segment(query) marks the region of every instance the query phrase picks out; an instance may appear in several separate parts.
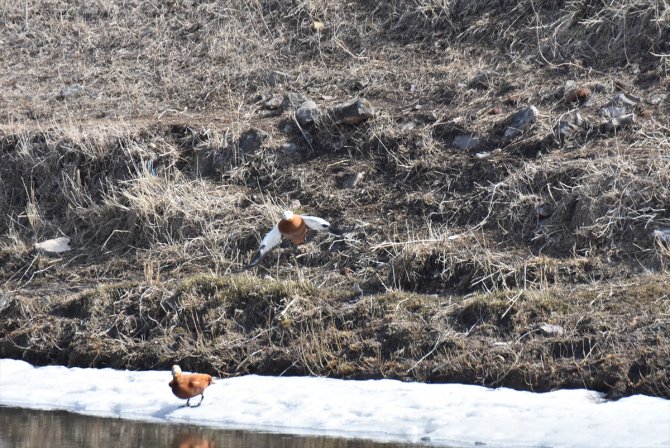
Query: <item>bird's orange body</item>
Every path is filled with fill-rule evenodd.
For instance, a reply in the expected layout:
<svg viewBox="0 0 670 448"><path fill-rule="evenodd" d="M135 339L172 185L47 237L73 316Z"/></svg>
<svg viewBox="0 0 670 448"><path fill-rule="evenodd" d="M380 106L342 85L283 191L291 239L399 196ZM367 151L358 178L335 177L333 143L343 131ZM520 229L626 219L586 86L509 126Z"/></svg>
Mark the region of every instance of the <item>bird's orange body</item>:
<svg viewBox="0 0 670 448"><path fill-rule="evenodd" d="M307 227L304 221L300 215L294 214L291 219L287 220L281 219L278 224L278 228L283 237L289 240L295 244L301 244L305 241L307 233Z"/></svg>
<svg viewBox="0 0 670 448"><path fill-rule="evenodd" d="M211 384L214 382L211 376L207 374L184 374L179 371L173 371L173 378L169 384L175 396L181 399L185 399L189 400L198 395L203 395L204 390Z"/></svg>
<svg viewBox="0 0 670 448"><path fill-rule="evenodd" d="M256 266L265 255L285 239L290 241L296 245L304 243L309 229L320 232L329 232L340 236L344 233L342 230L332 227L329 222L316 216L302 215L295 214L289 210L285 210L282 214L281 218L277 224L265 235L258 250L246 268L250 268Z"/></svg>

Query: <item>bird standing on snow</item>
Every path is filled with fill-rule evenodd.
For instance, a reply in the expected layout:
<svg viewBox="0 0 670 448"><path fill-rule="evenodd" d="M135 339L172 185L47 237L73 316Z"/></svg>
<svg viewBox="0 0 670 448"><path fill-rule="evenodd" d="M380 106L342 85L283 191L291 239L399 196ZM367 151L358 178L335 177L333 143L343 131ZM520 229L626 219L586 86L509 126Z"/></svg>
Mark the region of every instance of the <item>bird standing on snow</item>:
<svg viewBox="0 0 670 448"><path fill-rule="evenodd" d="M213 380L211 376L207 374L183 374L181 368L177 365L173 365L172 370L173 379L169 384L175 396L181 399L187 399L187 403L181 407L199 407L204 398L204 390L211 384L213 384ZM189 406L190 399L198 395L202 395L198 404L194 406Z"/></svg>
<svg viewBox="0 0 670 448"><path fill-rule="evenodd" d="M326 231L338 235L342 235L343 231L335 228L327 221L318 217L294 214L292 211L286 210L282 214L281 220L265 235L258 250L248 266L252 267L258 264L264 256L282 241L282 238L286 238L296 245L301 244L305 241L308 228L318 231Z"/></svg>

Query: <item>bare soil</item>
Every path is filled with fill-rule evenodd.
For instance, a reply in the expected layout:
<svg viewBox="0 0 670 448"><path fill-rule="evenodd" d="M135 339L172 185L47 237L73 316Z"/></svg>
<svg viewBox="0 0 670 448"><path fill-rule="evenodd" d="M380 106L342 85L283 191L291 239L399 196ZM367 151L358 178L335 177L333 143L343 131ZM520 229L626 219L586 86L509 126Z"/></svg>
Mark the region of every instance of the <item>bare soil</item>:
<svg viewBox="0 0 670 448"><path fill-rule="evenodd" d="M263 0L246 4L233 1L0 2L0 268L0 356L73 366L168 370L172 364L221 376L250 373L470 383L539 391L586 386L615 398L636 393L670 396L670 4L647 0L599 2L447 2L435 0L353 1ZM314 233L303 246L280 245L254 269L244 270L263 237L285 209L322 217L347 230L343 237ZM295 109L308 98L322 111L360 97L374 106L374 117L352 124L338 123L324 113L313 123L301 123ZM69 236L72 250L55 255L36 250L34 244L60 236ZM534 122L517 132L509 129L518 113L531 105L539 112ZM242 143L247 132L267 132L267 138L251 148ZM303 97L292 107L289 94Z"/></svg>

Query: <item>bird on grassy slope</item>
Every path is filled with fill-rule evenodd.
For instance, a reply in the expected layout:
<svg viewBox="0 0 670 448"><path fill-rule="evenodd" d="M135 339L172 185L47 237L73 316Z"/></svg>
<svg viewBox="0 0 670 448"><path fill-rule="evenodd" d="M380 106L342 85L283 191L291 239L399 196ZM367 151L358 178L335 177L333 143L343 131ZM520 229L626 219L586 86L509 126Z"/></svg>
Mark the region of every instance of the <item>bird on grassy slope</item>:
<svg viewBox="0 0 670 448"><path fill-rule="evenodd" d="M177 365L172 365L172 374L173 378L169 385L171 388L174 395L181 399L187 399L187 402L181 407L199 407L204 398L204 391L209 385L214 383L212 377L207 374L183 374L181 368ZM190 399L198 395L202 395L198 404L194 406L189 406Z"/></svg>
<svg viewBox="0 0 670 448"><path fill-rule="evenodd" d="M343 235L343 231L334 227L327 221L319 217L294 214L291 210L287 210L282 213L280 221L267 233L261 242L260 247L251 261L248 267L256 266L260 262L263 257L282 241L282 237L297 245L304 243L307 233L308 228L318 231L327 231L336 235Z"/></svg>

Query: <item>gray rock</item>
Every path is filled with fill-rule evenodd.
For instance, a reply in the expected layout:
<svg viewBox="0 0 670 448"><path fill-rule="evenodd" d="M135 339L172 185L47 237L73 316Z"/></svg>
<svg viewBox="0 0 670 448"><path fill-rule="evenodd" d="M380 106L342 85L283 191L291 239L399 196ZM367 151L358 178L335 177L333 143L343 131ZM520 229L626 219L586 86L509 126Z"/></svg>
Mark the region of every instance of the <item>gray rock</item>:
<svg viewBox="0 0 670 448"><path fill-rule="evenodd" d="M602 117L611 118L617 118L622 116L626 114L626 108L623 106L613 105L615 104L611 104L601 108L598 112L598 115Z"/></svg>
<svg viewBox="0 0 670 448"><path fill-rule="evenodd" d="M81 96L84 92L83 88L80 84L77 83L66 86L59 92L58 99L75 98Z"/></svg>
<svg viewBox="0 0 670 448"><path fill-rule="evenodd" d="M627 95L623 93L619 93L607 104L598 111L598 114L603 117L610 118L620 118L627 114L627 107L635 106L641 101L640 99L631 95Z"/></svg>
<svg viewBox="0 0 670 448"><path fill-rule="evenodd" d="M612 103L618 105L629 106L633 106L641 102L641 99L630 94L619 93L613 98Z"/></svg>
<svg viewBox="0 0 670 448"><path fill-rule="evenodd" d="M485 89L489 89L492 85L493 81L497 74L490 72L481 72L474 77L468 84L468 87L472 88Z"/></svg>
<svg viewBox="0 0 670 448"><path fill-rule="evenodd" d="M571 114L560 120L556 127L556 132L560 141L562 142L571 136L585 124L585 121L579 112L575 112L577 113Z"/></svg>
<svg viewBox="0 0 670 448"><path fill-rule="evenodd" d="M510 126L505 131L503 138L505 140L511 139L519 135L527 129L532 124L536 121L539 114L538 110L533 106L528 106L515 114L512 118Z"/></svg>
<svg viewBox="0 0 670 448"><path fill-rule="evenodd" d="M60 237L48 240L39 243L35 243L35 249L42 253L49 254L59 254L71 250L69 237Z"/></svg>
<svg viewBox="0 0 670 448"><path fill-rule="evenodd" d="M0 292L0 312L1 314L3 310L9 306L10 300L11 300L9 295L3 292Z"/></svg>
<svg viewBox="0 0 670 448"><path fill-rule="evenodd" d="M262 147L262 146L270 137L270 135L264 131L255 128L251 128L242 135L239 140L239 148L243 153L247 154L251 154L255 152Z"/></svg>
<svg viewBox="0 0 670 448"><path fill-rule="evenodd" d="M457 147L462 150L468 150L476 148L480 142L480 137L476 134L458 134L452 142L452 145Z"/></svg>
<svg viewBox="0 0 670 448"><path fill-rule="evenodd" d="M632 125L636 122L635 115L632 113L620 116L611 118L602 125L602 129L606 132L613 132L620 128Z"/></svg>
<svg viewBox="0 0 670 448"><path fill-rule="evenodd" d="M652 236L657 239L666 243L670 243L670 228L663 228L661 229L657 229L652 232Z"/></svg>
<svg viewBox="0 0 670 448"><path fill-rule="evenodd" d="M305 102L297 109L295 113L296 119L301 127L306 127L312 124L318 120L320 116L321 112L316 103L310 100Z"/></svg>
<svg viewBox="0 0 670 448"><path fill-rule="evenodd" d="M283 107L283 99L280 95L274 94L270 95L272 96L262 105L267 109L272 110L277 110Z"/></svg>
<svg viewBox="0 0 670 448"><path fill-rule="evenodd" d="M652 105L657 105L664 101L668 96L667 94L655 94L650 98L648 102Z"/></svg>
<svg viewBox="0 0 670 448"><path fill-rule="evenodd" d="M553 337L560 336L564 335L565 331L561 326L546 323L542 323L538 328L540 333L545 336L549 337Z"/></svg>
<svg viewBox="0 0 670 448"><path fill-rule="evenodd" d="M492 151L489 151L479 152L475 154L475 157L479 159L487 159L492 157L502 152L501 148L497 148Z"/></svg>
<svg viewBox="0 0 670 448"><path fill-rule="evenodd" d="M342 183L342 188L348 189L353 188L359 184L365 176L365 172L360 172L351 175L344 179Z"/></svg>
<svg viewBox="0 0 670 448"><path fill-rule="evenodd" d="M335 124L343 124L350 125L359 124L373 117L374 115L374 110L369 101L363 98L358 98L347 102L339 104L328 109L328 115Z"/></svg>
<svg viewBox="0 0 670 448"><path fill-rule="evenodd" d="M287 143L283 143L280 147L281 151L288 155L292 155L296 154L298 150L298 146L294 143L288 142Z"/></svg>
<svg viewBox="0 0 670 448"><path fill-rule="evenodd" d="M406 123L401 127L401 131L406 132L408 132L416 128L417 124L413 121L410 121Z"/></svg>
<svg viewBox="0 0 670 448"><path fill-rule="evenodd" d="M353 296L351 300L351 301L355 302L359 300L363 295L364 293L362 289L358 283L354 283L352 287L353 292Z"/></svg>
<svg viewBox="0 0 670 448"><path fill-rule="evenodd" d="M290 75L286 73L277 71L275 70L271 70L266 77L266 83L271 87L275 87L278 85L283 84L289 81Z"/></svg>
<svg viewBox="0 0 670 448"><path fill-rule="evenodd" d="M287 111L294 110L298 109L301 105L308 101L311 101L311 99L301 94L293 92L289 92L284 95L284 98L281 104L282 109L286 112Z"/></svg>
<svg viewBox="0 0 670 448"><path fill-rule="evenodd" d="M369 80L363 79L354 79L347 81L346 86L350 91L354 92L358 92L368 87L370 83Z"/></svg>
<svg viewBox="0 0 670 448"><path fill-rule="evenodd" d="M541 219L545 219L549 217L554 213L555 209L554 204L544 203L537 206L536 205L536 210L537 216Z"/></svg>
<svg viewBox="0 0 670 448"><path fill-rule="evenodd" d="M221 152L212 150L201 150L195 152L193 159L193 170L198 177L207 177L215 175L221 168L223 163Z"/></svg>
<svg viewBox="0 0 670 448"><path fill-rule="evenodd" d="M593 92L598 93L604 92L607 88L605 85L599 82L593 82L586 84L586 88L587 87L593 91Z"/></svg>
<svg viewBox="0 0 670 448"><path fill-rule="evenodd" d="M573 80L567 80L564 84L562 88L562 91L557 93L556 96L559 97L565 96L567 93L577 88L577 83Z"/></svg>

